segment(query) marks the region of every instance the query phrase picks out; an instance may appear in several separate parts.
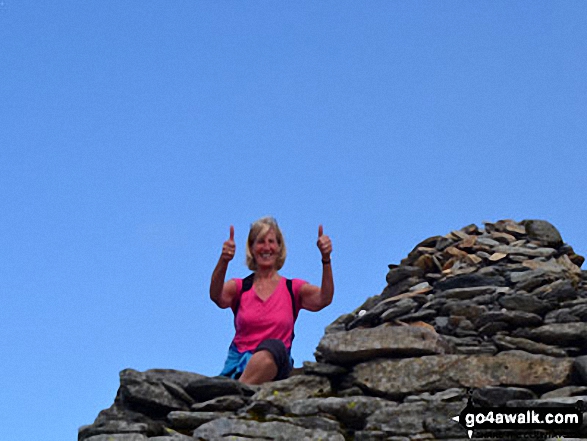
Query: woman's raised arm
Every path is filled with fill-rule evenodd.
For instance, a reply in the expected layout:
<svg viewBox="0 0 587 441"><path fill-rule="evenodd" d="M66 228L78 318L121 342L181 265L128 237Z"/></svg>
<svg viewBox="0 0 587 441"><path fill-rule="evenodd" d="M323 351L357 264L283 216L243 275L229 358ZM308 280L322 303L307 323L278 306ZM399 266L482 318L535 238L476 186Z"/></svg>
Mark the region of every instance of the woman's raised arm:
<svg viewBox="0 0 587 441"><path fill-rule="evenodd" d="M225 283L225 277L229 262L232 260L235 254L234 228L231 224L230 229L230 236L228 240L224 242L221 255L211 277L210 290L210 298L222 309L230 307L236 295L237 295L235 282L231 280Z"/></svg>

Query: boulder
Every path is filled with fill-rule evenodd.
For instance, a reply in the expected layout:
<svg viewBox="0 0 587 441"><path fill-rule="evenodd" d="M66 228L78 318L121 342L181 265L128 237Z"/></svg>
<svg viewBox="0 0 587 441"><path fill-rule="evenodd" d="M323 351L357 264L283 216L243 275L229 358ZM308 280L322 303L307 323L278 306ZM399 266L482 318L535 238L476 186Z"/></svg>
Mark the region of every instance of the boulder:
<svg viewBox="0 0 587 441"><path fill-rule="evenodd" d="M233 437L240 437L248 439L260 439L281 441L298 440L344 441L344 436L337 432L329 432L319 429L308 429L289 423L275 421L271 422L262 422L247 420L224 418L220 418L205 424L201 426L193 432L193 437L197 439L211 440L234 439Z"/></svg>
<svg viewBox="0 0 587 441"><path fill-rule="evenodd" d="M461 355L427 356L397 360L381 359L358 364L353 370L354 381L359 387L377 395L399 398L413 392L436 391L457 387L479 388L489 386L504 386L554 388L570 385L573 360L557 358L520 351L506 351L493 356L485 355L475 355L471 356Z"/></svg>
<svg viewBox="0 0 587 441"><path fill-rule="evenodd" d="M422 355L441 354L449 353L451 349L450 345L437 333L427 328L411 326L393 326L388 323L374 328L358 328L345 332L327 334L321 340L317 348L317 357L329 363L342 365L349 364L355 364L359 362L381 357L405 357Z"/></svg>

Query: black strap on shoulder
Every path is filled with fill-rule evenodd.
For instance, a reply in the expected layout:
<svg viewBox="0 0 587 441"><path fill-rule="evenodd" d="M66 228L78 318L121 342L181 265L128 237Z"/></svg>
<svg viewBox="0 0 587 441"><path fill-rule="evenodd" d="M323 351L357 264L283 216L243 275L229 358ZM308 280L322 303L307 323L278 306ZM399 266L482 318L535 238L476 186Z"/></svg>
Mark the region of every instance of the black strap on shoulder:
<svg viewBox="0 0 587 441"><path fill-rule="evenodd" d="M289 292L291 298L293 314L294 318L294 324L297 319L298 313L298 311L296 306L295 297L293 291L293 281L290 279L286 279L286 285Z"/></svg>
<svg viewBox="0 0 587 441"><path fill-rule="evenodd" d="M244 279L243 278L241 292L239 298L236 303L234 311L234 318L236 324L236 318L240 304L240 299L245 292L249 291L252 287L254 282L254 278L255 274L252 273ZM296 306L295 297L293 291L293 283L291 279L286 279L286 285L291 299L292 305L292 309L294 320L294 324L297 319L298 311Z"/></svg>

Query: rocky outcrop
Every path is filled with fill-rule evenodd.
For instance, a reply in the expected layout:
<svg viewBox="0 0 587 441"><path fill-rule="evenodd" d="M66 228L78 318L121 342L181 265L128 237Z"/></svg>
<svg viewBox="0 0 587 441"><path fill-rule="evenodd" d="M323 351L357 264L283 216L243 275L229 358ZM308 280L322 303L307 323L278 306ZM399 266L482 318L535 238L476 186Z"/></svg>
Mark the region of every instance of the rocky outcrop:
<svg viewBox="0 0 587 441"><path fill-rule="evenodd" d="M469 402L484 406L571 406L579 399L587 401L587 273L579 269L585 260L564 243L558 230L546 221L534 220L518 222L507 220L486 224L482 229L473 224L443 236L434 236L423 241L399 264L389 266L386 289L328 326L316 350L316 362L304 362L303 371L285 380L251 388L229 379L168 370L153 370L142 373L128 369L121 372L119 391L112 407L101 412L93 424L79 429L78 441L267 440L445 440L470 439L462 426L452 420ZM585 426L578 437L587 438Z"/></svg>

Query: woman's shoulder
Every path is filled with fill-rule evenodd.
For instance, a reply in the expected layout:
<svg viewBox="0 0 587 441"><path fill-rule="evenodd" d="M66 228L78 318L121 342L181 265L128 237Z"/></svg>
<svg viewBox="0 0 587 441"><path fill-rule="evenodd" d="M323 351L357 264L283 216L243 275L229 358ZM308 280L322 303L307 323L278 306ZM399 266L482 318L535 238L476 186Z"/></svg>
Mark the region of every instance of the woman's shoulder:
<svg viewBox="0 0 587 441"><path fill-rule="evenodd" d="M296 278L291 278L281 277L284 282L291 279L293 291L296 293L300 290L302 286L308 283L308 282L302 279Z"/></svg>

